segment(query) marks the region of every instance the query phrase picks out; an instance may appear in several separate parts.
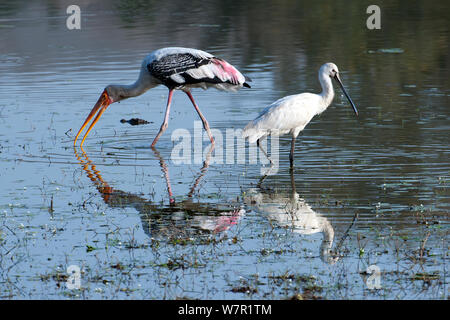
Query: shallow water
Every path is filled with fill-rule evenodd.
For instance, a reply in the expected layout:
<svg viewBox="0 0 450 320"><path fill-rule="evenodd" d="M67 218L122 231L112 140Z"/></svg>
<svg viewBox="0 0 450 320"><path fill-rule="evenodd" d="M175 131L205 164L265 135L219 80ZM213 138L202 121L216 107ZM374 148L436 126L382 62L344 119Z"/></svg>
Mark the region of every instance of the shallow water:
<svg viewBox="0 0 450 320"><path fill-rule="evenodd" d="M401 3L380 3L383 14L381 31L366 30L366 5L358 1L296 4L289 2L197 3L186 9L182 1L143 5L140 1L79 2L82 12L81 30L67 30L65 23L67 2L11 1L0 4L0 292L1 298L146 298L169 299L179 298L222 299L290 298L299 292L304 298L351 299L444 299L448 298L448 232L449 190L448 112L449 98L448 2L419 2L417 6L404 8ZM169 126L153 151L149 147L163 119L168 89L159 86L142 96L110 106L88 137L83 150L72 146L74 136L100 94L108 83L134 83L142 60L152 50L167 46L197 47L226 59L252 79L252 89L232 93L196 90L193 94L211 126L224 134L227 128L242 128L267 105L284 95L320 90L316 72L322 63L333 60L340 68L343 82L361 114L356 118L339 88L332 105L306 127L297 141L294 173L290 174L288 156L290 141L286 136L280 140L280 170L261 182L261 164L222 164L212 161L178 165L171 160L173 131L181 128L193 133L197 116L185 95L176 91ZM81 267L81 290L69 290L66 285L68 265ZM366 268L375 264L381 272L381 289L370 290ZM152 123L133 127L119 120L140 117Z"/></svg>

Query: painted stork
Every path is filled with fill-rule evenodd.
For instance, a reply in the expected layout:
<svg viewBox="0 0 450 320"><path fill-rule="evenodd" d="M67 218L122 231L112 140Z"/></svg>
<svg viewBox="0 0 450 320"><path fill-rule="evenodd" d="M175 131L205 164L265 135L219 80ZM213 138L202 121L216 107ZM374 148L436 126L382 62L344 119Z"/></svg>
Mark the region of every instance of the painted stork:
<svg viewBox="0 0 450 320"><path fill-rule="evenodd" d="M158 85L165 85L169 91L165 117L160 129L151 146L154 147L162 133L167 129L171 102L174 90L182 90L187 94L203 123L203 127L214 145L214 140L208 122L201 112L190 92L192 88L200 88L207 89L211 87L226 91L236 91L244 86L249 88L251 80L240 73L236 68L225 61L201 50L177 47L171 47L157 50L151 53L143 60L139 77L135 83L130 85L107 85L100 97L78 132L74 141L74 147L80 134L92 118L95 117L82 139L80 146L82 146L89 132L97 122L110 104L132 97L138 96Z"/></svg>
<svg viewBox="0 0 450 320"><path fill-rule="evenodd" d="M331 103L334 97L334 91L331 79L336 80L342 89L345 95L349 101L356 115L359 115L355 105L345 89L340 79L338 67L332 63L325 63L319 70L319 79L322 89L321 94L304 93L287 96L276 101L264 109L258 116L258 117L247 124L242 133L244 138L248 138L250 143L256 142L266 156L267 155L260 145L260 140L270 135L278 136L290 133L292 137L290 155L290 166L293 167L293 158L296 138L311 120L315 116L325 111Z"/></svg>

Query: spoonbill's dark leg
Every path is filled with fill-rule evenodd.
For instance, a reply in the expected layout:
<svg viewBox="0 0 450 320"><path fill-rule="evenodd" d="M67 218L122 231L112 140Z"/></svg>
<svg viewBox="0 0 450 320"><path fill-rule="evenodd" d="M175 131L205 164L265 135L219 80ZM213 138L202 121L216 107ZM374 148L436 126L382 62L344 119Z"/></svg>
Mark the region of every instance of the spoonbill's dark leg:
<svg viewBox="0 0 450 320"><path fill-rule="evenodd" d="M270 162L271 165L273 165L273 164L272 160L271 160L266 152L263 148L260 143L260 139L257 140L257 145L266 157Z"/></svg>
<svg viewBox="0 0 450 320"><path fill-rule="evenodd" d="M266 173L265 175L260 178L257 184L257 188L263 190L262 184L264 181L268 176Z"/></svg>
<svg viewBox="0 0 450 320"><path fill-rule="evenodd" d="M170 109L171 102L174 90L175 89L170 89L169 92L168 99L164 121L161 126L160 129L160 130L152 143L151 147L154 147L162 133L167 129L168 125L168 124Z"/></svg>
<svg viewBox="0 0 450 320"><path fill-rule="evenodd" d="M203 123L203 126L204 128L207 132L209 137L212 144L214 144L214 138L211 133L209 125L206 119L201 112L199 108L195 102L193 97L189 90L184 92L188 95L188 96L196 110Z"/></svg>
<svg viewBox="0 0 450 320"><path fill-rule="evenodd" d="M290 166L292 169L294 162L294 153L296 137L294 135L292 138L291 144L291 148L289 157L290 161Z"/></svg>
<svg viewBox="0 0 450 320"><path fill-rule="evenodd" d="M291 193L292 199L295 199L296 189L295 181L294 176L294 171L292 167L290 169L291 190L293 192Z"/></svg>

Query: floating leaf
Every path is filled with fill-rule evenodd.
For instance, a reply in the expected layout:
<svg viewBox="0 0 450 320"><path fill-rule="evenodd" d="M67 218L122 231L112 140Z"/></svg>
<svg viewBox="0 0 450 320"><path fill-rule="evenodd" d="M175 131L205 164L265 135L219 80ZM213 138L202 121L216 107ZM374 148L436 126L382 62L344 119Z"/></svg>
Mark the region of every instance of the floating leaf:
<svg viewBox="0 0 450 320"><path fill-rule="evenodd" d="M377 52L384 53L392 53L396 54L403 53L404 51L403 49L399 48L390 48L386 49L378 49Z"/></svg>

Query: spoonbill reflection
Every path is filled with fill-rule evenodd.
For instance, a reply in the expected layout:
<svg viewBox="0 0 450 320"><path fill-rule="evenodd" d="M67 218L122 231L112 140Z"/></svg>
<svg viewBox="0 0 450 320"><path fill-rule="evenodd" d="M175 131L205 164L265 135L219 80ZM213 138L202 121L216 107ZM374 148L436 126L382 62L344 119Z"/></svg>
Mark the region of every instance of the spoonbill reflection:
<svg viewBox="0 0 450 320"><path fill-rule="evenodd" d="M342 244L355 220L356 214L352 223L339 242L332 250L335 233L333 226L327 218L320 214L315 212L311 207L296 191L294 176L293 170L290 171L291 187L291 194L273 192L272 189L269 193L260 187L248 190L244 201L257 212L265 214L269 220L281 227L287 228L293 232L303 235L310 235L322 233L323 237L320 248L320 256L323 261L329 264L334 264L340 259L339 251Z"/></svg>

